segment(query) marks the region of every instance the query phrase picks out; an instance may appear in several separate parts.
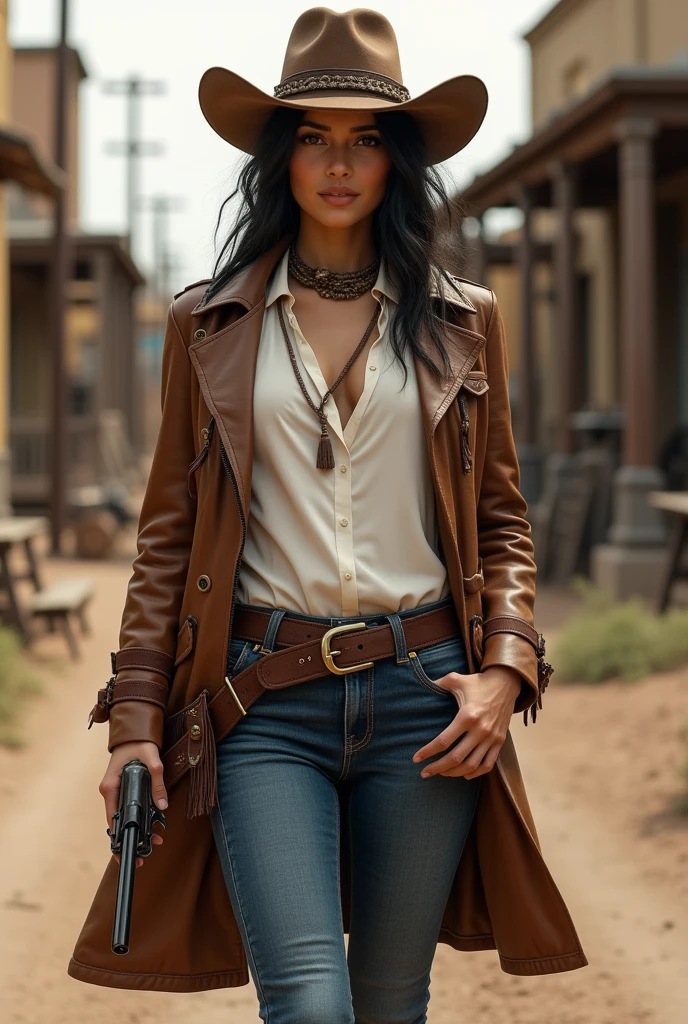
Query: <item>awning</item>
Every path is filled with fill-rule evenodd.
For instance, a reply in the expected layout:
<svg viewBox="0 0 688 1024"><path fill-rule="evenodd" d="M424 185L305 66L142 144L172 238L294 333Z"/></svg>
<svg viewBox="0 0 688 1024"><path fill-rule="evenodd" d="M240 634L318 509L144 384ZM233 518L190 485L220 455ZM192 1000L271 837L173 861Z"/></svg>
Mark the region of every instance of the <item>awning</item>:
<svg viewBox="0 0 688 1024"><path fill-rule="evenodd" d="M17 182L26 188L53 197L66 185L66 175L57 166L39 156L30 140L23 136L0 128L0 181L12 180Z"/></svg>

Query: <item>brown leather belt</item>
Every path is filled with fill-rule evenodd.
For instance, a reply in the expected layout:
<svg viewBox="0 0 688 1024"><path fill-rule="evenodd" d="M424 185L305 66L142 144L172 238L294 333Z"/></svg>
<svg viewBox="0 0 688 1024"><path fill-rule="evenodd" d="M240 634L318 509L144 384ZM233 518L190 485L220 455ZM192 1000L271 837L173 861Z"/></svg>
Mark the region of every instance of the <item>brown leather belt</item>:
<svg viewBox="0 0 688 1024"><path fill-rule="evenodd" d="M232 678L225 678L226 684L206 705L216 744L220 742L232 729L264 691L284 688L330 674L337 676L368 668L376 661L395 656L397 650L390 622L373 626L355 623L331 627L286 614L282 620L276 635L275 648ZM205 699L206 690L199 698L167 721L172 734L179 731L172 722L185 714L192 724L162 755L166 785L172 786L198 758L203 740L198 722L199 702ZM462 634L453 604L436 609L400 619L409 651L418 650ZM270 612L236 607L233 637L262 644L270 617Z"/></svg>

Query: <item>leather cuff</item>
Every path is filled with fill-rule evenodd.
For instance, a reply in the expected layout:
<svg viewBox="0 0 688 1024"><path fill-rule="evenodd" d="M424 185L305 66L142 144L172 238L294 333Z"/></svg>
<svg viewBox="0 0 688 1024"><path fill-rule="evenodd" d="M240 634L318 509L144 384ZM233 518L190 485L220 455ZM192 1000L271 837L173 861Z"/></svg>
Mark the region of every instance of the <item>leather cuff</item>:
<svg viewBox="0 0 688 1024"><path fill-rule="evenodd" d="M172 677L174 666L174 659L169 655L159 650L137 647L127 647L111 653L112 672L114 676L122 669L141 669L160 673L169 681Z"/></svg>

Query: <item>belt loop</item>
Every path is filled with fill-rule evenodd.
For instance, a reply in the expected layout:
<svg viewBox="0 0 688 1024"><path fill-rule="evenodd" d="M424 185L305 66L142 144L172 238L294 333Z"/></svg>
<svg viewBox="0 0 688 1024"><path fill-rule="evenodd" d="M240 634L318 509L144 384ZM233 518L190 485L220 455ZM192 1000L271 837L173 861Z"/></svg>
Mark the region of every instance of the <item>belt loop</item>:
<svg viewBox="0 0 688 1024"><path fill-rule="evenodd" d="M395 643L396 661L397 664L407 664L409 661L405 635L400 617L397 613L391 613L384 616L390 624Z"/></svg>
<svg viewBox="0 0 688 1024"><path fill-rule="evenodd" d="M260 653L265 654L273 653L273 648L279 627L283 618L287 613L287 609L276 608L272 610Z"/></svg>

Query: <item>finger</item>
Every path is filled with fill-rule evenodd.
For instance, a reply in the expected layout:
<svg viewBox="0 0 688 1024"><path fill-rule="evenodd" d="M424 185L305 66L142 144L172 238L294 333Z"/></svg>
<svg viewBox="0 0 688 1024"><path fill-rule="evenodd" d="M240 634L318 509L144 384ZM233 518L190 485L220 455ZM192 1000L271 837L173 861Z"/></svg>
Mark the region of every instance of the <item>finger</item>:
<svg viewBox="0 0 688 1024"><path fill-rule="evenodd" d="M502 743L500 742L492 745L486 754L477 770L464 776L466 779L471 780L480 776L488 773L494 768L501 749Z"/></svg>
<svg viewBox="0 0 688 1024"><path fill-rule="evenodd" d="M426 766L421 774L424 778L431 774L447 774L451 771L452 775L465 775L465 770L472 771L478 766L482 757L477 762L475 759L479 748L483 747L483 754L489 749L490 741L485 735L484 730L478 725L463 735L459 742L441 758ZM468 769L462 768L465 762L469 765Z"/></svg>
<svg viewBox="0 0 688 1024"><path fill-rule="evenodd" d="M454 777L474 777L476 772L481 771L486 756L491 748L491 740L488 740L476 746L456 767L442 773L447 776Z"/></svg>
<svg viewBox="0 0 688 1024"><path fill-rule="evenodd" d="M113 825L113 817L118 808L121 773L108 771L99 785L99 791L103 797L105 805L105 810L108 827L112 829Z"/></svg>
<svg viewBox="0 0 688 1024"><path fill-rule="evenodd" d="M156 845L159 845L163 843L163 837L156 833L153 833L152 838L152 843Z"/></svg>
<svg viewBox="0 0 688 1024"><path fill-rule="evenodd" d="M158 808L163 810L167 808L168 804L167 794L163 779L163 766L161 760L158 758L151 760L148 766L151 777L151 793L155 803Z"/></svg>
<svg viewBox="0 0 688 1024"><path fill-rule="evenodd" d="M415 762L419 762L452 746L463 734L467 733L476 720L466 708L461 708L447 727L415 753L411 759Z"/></svg>

